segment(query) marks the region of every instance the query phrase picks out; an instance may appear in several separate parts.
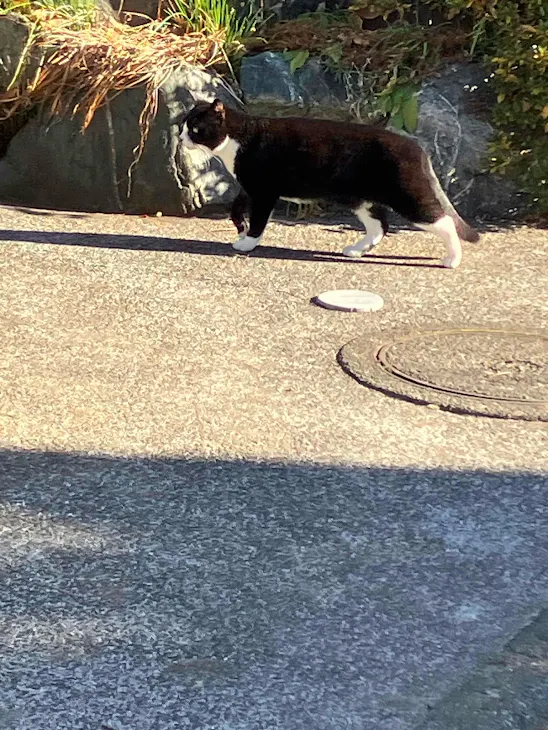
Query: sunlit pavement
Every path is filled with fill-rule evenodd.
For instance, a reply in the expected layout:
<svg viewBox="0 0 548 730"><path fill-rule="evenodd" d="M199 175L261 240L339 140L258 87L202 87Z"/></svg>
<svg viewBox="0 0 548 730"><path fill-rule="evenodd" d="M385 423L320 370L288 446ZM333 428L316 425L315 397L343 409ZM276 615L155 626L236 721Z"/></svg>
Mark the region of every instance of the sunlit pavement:
<svg viewBox="0 0 548 730"><path fill-rule="evenodd" d="M392 398L358 384L337 364L337 353L350 339L369 334L380 341L401 329L477 325L533 330L546 329L548 302L548 232L524 228L487 232L478 245L466 244L462 267L452 272L437 266L443 253L437 239L413 230L393 233L373 255L354 262L339 254L361 234L342 224L271 223L260 248L248 257L233 253L230 222L48 213L0 208L2 353L0 360L0 486L3 498L0 557L5 585L0 597L4 649L0 675L0 725L9 729L218 730L405 730L538 728L548 705L540 669L526 665L527 678L502 690L478 679L487 673L485 656L497 653L540 613L548 598L548 424L457 415ZM315 294L334 288L365 288L384 297L385 308L370 315L329 311L310 303ZM471 691L483 698L478 716L466 704Z"/></svg>

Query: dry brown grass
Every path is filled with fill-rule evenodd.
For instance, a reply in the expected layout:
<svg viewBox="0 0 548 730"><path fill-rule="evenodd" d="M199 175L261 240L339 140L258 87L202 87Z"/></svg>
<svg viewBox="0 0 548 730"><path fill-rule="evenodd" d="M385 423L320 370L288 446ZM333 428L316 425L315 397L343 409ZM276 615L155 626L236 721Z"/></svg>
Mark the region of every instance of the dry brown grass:
<svg viewBox="0 0 548 730"><path fill-rule="evenodd" d="M375 30L364 30L361 26L362 21L356 13L349 12L335 16L327 22L311 13L294 20L278 22L272 27L267 35L265 48L275 51L307 49L311 55L330 56L330 49L336 48L339 59L337 64L341 69L353 67L367 70L378 77L377 91L381 91L396 69L408 68L410 78L422 78L435 70L441 60L453 60L462 56L467 43L466 34L448 25L430 28L404 23L396 23L388 27Z"/></svg>
<svg viewBox="0 0 548 730"><path fill-rule="evenodd" d="M223 38L199 33L189 33L179 37L162 24L154 21L137 27L122 24L112 17L104 16L88 28L75 30L71 20L46 11L36 11L28 22L32 25L34 40L30 53L39 53L41 60L30 81L25 73L8 91L0 94L0 121L39 106L54 114L74 115L80 111L83 115L83 129L88 126L100 105L123 91L138 86L144 86L148 92L140 121L144 136L156 112L159 88L171 72L191 64L206 68L223 60Z"/></svg>

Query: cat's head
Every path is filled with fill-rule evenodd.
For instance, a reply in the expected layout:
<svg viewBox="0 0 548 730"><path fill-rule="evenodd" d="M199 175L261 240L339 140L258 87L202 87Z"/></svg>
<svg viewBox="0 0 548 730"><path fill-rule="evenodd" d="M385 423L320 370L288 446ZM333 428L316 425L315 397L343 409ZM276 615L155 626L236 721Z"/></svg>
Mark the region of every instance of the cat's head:
<svg viewBox="0 0 548 730"><path fill-rule="evenodd" d="M225 140L227 136L226 123L226 111L224 105L219 99L215 99L212 103L200 102L189 112L184 122L181 137L183 145L190 148L197 147L206 148L213 150L220 146Z"/></svg>

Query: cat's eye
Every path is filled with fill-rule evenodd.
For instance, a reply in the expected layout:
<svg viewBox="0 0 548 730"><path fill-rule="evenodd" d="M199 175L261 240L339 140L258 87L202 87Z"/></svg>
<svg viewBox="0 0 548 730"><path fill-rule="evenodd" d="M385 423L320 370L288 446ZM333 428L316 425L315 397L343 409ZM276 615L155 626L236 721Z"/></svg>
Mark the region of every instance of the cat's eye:
<svg viewBox="0 0 548 730"><path fill-rule="evenodd" d="M199 133L199 129L198 127L194 127L193 126L192 131L194 134L198 134Z"/></svg>

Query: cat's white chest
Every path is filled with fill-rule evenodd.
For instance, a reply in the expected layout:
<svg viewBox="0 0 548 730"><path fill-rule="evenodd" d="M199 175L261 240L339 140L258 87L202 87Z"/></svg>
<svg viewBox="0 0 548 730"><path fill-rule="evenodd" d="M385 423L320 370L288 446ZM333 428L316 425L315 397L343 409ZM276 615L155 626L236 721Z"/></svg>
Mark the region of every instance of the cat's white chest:
<svg viewBox="0 0 548 730"><path fill-rule="evenodd" d="M212 154L223 162L228 172L235 177L235 173L234 169L236 156L241 145L235 140L227 136L223 142L217 147L212 150Z"/></svg>

